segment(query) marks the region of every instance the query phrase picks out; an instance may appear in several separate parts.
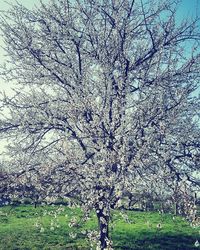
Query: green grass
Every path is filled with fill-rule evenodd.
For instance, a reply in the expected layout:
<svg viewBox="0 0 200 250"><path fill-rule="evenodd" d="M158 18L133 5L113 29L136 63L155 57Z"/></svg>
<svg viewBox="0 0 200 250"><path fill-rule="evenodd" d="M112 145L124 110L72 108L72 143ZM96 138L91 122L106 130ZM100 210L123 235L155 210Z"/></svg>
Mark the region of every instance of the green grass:
<svg viewBox="0 0 200 250"><path fill-rule="evenodd" d="M36 210L33 206L27 205L25 206L19 206L15 207L7 206L0 208L0 250L43 250L90 249L88 241L82 231L93 230L97 228L97 221L94 213L92 213L89 220L85 222L80 222L80 226L75 228L69 228L69 221L75 216L79 222L82 213L80 209L74 209L66 207L62 207L59 215L55 219L55 212L60 206L39 206ZM196 240L200 241L199 228L192 228L182 217L177 217L173 221L173 216L169 214L161 215L155 212L138 212L132 211L126 212L128 223L122 217L120 211L115 211L112 217L112 225L110 230L114 244L114 249L135 250L190 250L199 249L193 245ZM77 232L77 237L73 239L69 236L69 232ZM158 229L157 226L160 222L162 228Z"/></svg>

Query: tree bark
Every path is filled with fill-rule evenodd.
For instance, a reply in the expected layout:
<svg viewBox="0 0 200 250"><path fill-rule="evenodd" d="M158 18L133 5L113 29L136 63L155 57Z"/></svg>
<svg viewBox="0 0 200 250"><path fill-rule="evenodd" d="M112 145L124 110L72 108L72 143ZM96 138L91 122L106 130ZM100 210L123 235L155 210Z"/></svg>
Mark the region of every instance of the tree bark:
<svg viewBox="0 0 200 250"><path fill-rule="evenodd" d="M103 250L107 248L108 247L108 243L107 241L109 238L109 216L103 214L103 210L98 210L97 214L98 222L99 227L100 237L99 236L101 250Z"/></svg>

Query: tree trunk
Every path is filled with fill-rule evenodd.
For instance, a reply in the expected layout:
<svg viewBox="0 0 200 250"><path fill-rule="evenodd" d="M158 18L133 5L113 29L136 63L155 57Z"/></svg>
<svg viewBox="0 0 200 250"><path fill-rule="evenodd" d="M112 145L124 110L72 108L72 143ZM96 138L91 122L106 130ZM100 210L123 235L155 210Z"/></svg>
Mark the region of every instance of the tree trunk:
<svg viewBox="0 0 200 250"><path fill-rule="evenodd" d="M107 241L109 238L109 216L106 216L103 214L103 210L98 210L97 215L99 228L100 236L99 241L100 239L100 244L101 250L103 250L107 248L108 247L108 243Z"/></svg>

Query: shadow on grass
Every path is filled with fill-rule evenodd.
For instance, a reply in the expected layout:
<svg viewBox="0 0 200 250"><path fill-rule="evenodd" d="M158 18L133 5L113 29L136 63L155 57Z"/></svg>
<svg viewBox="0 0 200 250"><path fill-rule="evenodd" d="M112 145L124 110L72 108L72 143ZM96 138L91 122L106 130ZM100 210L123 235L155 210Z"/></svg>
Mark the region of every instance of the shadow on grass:
<svg viewBox="0 0 200 250"><path fill-rule="evenodd" d="M195 250L197 249L194 245L196 238L195 236L176 234L178 235L162 233L157 233L157 234L149 232L148 234L149 235L145 234L140 235L139 239L134 237L131 238L130 235L126 237L122 236L122 238L119 234L119 236L115 235L115 237L113 237L114 242L118 242L118 244L114 246L114 249L121 250Z"/></svg>

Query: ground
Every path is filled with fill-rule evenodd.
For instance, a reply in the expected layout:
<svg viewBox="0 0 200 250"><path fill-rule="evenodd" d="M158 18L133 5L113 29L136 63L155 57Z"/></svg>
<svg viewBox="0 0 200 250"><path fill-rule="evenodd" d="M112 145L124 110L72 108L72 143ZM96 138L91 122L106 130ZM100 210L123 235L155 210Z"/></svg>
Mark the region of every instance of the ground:
<svg viewBox="0 0 200 250"><path fill-rule="evenodd" d="M0 208L0 250L53 250L80 249L82 250L91 249L88 241L86 235L89 231L97 229L97 221L94 213L92 213L86 222L79 221L82 214L80 208L71 208L64 206L39 206L35 208L31 205L22 205L18 206L5 206ZM195 246L195 241L200 239L200 228L194 228L182 217L175 217L171 214L160 214L156 212L127 211L122 213L119 211L114 211L112 218L112 224L110 228L111 237L113 241L114 249L135 250L194 250L200 248ZM79 222L79 226L71 227L75 219Z"/></svg>

